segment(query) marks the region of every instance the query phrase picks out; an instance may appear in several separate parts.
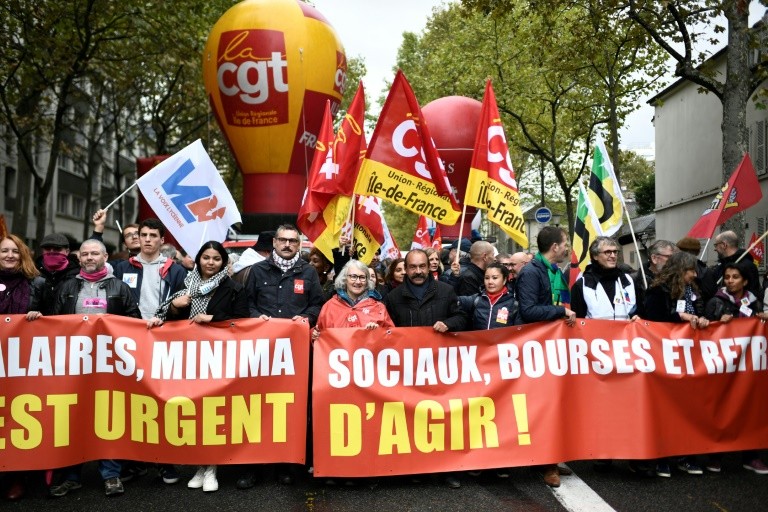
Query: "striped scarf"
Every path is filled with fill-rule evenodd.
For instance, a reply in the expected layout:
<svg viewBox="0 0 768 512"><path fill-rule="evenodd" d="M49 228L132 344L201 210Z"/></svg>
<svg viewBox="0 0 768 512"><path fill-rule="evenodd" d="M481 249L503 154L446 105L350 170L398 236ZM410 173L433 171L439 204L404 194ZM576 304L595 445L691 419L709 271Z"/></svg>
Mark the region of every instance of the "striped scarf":
<svg viewBox="0 0 768 512"><path fill-rule="evenodd" d="M203 280L197 269L188 273L184 281L185 288L177 292L170 297L159 306L155 316L163 320L167 319L168 311L172 301L176 298L185 295L189 295L191 299L189 318L193 318L199 314L205 314L211 298L216 288L219 286L220 282L228 276L227 267L207 280Z"/></svg>

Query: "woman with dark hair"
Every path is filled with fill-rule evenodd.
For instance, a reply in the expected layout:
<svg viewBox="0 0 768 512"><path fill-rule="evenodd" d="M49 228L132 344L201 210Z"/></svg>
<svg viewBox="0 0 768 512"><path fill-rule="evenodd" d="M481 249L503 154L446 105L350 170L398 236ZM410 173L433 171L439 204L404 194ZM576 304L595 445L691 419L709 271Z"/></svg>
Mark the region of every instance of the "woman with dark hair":
<svg viewBox="0 0 768 512"><path fill-rule="evenodd" d="M333 280L329 279L329 275L334 268L333 264L317 247L313 247L309 253L308 262L317 272L323 291L326 300L330 298L333 294L334 284Z"/></svg>
<svg viewBox="0 0 768 512"><path fill-rule="evenodd" d="M745 318L754 316L763 319L768 318L768 313L764 313L759 299L747 288L749 284L747 277L742 274L742 268L739 264L731 262L723 266L723 285L706 304L705 313L707 318L712 321L729 322L735 318ZM759 474L768 474L768 467L759 456L758 452L754 450L749 450L741 452L742 464L743 468ZM722 454L717 453L709 455L709 460L705 466L708 471L718 473L722 471Z"/></svg>
<svg viewBox="0 0 768 512"><path fill-rule="evenodd" d="M509 271L506 267L499 263L489 263L484 272L484 288L480 293L459 297L460 304L470 318L472 330L485 330L521 324L521 320L518 313L518 305L514 295L507 286Z"/></svg>
<svg viewBox="0 0 768 512"><path fill-rule="evenodd" d="M41 316L40 310L42 298L45 291L45 281L37 270L29 249L20 238L11 233L0 239L0 315L21 314L26 315L27 320L33 320ZM6 486L5 495L8 500L15 500L22 498L25 492L24 479L24 472L5 473Z"/></svg>
<svg viewBox="0 0 768 512"><path fill-rule="evenodd" d="M704 315L704 306L700 291L695 282L697 275L697 257L687 252L681 251L671 255L661 270L650 284L645 297L645 318L652 321L682 323L689 323L693 329L705 328L709 325L709 321ZM681 471L694 475L703 475L703 470L688 457L682 457L677 460L677 466ZM668 478L672 476L668 459L659 459L656 466L656 475Z"/></svg>
<svg viewBox="0 0 768 512"><path fill-rule="evenodd" d="M396 258L389 264L385 277L385 283L384 285L387 292L389 292L403 283L405 276L405 258Z"/></svg>
<svg viewBox="0 0 768 512"><path fill-rule="evenodd" d="M187 319L198 324L250 317L247 296L243 286L230 278L227 269L228 255L222 244L216 241L209 241L202 246L195 258L195 268L187 274L184 283L185 287L160 305L154 317L148 321L148 327L163 325L164 320ZM198 466L196 474L187 484L189 488L202 488L206 493L218 490L215 465Z"/></svg>

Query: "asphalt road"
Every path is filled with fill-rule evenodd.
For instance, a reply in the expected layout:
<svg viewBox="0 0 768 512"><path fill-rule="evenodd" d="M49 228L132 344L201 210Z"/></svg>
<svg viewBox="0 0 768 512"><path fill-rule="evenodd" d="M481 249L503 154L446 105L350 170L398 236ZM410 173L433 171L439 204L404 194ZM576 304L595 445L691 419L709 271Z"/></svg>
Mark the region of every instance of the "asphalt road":
<svg viewBox="0 0 768 512"><path fill-rule="evenodd" d="M420 483L413 483L407 478L383 478L358 481L353 487L341 481L332 486L303 474L291 487L278 484L269 470L265 470L258 484L250 490L235 490L235 482L242 470L237 467L221 467L219 471L219 491L211 493L187 489L186 482L194 472L193 467L179 467L183 479L175 485L165 485L152 470L147 476L126 484L126 494L117 498L106 498L94 464L88 464L83 472L83 488L62 498L48 498L39 476L32 475L28 496L17 502L0 501L0 510L19 511L69 511L98 510L142 512L252 510L369 512L378 511L536 511L595 510L595 505L564 506L535 471L528 468L514 468L509 479L498 479L492 471L477 477L462 475L461 489L449 489L438 475L424 477ZM723 473L695 476L674 472L672 478L642 478L629 472L625 463L617 461L608 472L596 472L590 461L573 462L568 465L605 503L606 510L641 512L724 511L730 512L768 510L768 476L756 475L741 468L738 455L725 456Z"/></svg>

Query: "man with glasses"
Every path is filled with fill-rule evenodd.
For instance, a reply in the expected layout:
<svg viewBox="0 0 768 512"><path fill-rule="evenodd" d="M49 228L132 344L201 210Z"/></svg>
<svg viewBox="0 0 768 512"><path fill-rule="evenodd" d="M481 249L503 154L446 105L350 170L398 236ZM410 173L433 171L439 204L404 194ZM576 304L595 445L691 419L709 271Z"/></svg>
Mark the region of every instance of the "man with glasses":
<svg viewBox="0 0 768 512"><path fill-rule="evenodd" d="M738 265L742 275L748 281L746 289L751 292L757 297L763 297L760 286L759 274L752 255L748 253L745 254L746 250L738 247L738 237L734 231L724 231L715 238L714 248L718 255L718 264L708 269L702 279L702 291L705 301L714 296L718 289L723 286L722 278L724 266L732 262Z"/></svg>
<svg viewBox="0 0 768 512"><path fill-rule="evenodd" d="M667 240L657 240L647 249L649 261L642 267L646 278L644 283L642 275L639 269L632 277L636 284L637 290L640 295L644 295L645 290L650 286L654 278L666 263L668 258L673 254L679 250L675 243ZM643 304L643 297L640 297L638 304Z"/></svg>
<svg viewBox="0 0 768 512"><path fill-rule="evenodd" d="M250 317L265 320L272 318L291 319L295 321L307 321L310 327L314 327L324 301L324 296L317 272L314 267L300 257L300 236L298 230L292 225L285 224L278 227L272 241L273 249L268 259L252 264L246 287L249 299ZM256 475L251 467L236 483L237 489L247 489L254 486L256 481ZM280 464L277 468L277 477L279 482L286 485L292 484L294 477L287 464Z"/></svg>
<svg viewBox="0 0 768 512"><path fill-rule="evenodd" d="M576 318L591 318L617 320L626 320L636 318L637 308L637 300L634 282L631 276L620 269L618 265L619 244L614 238L599 236L591 244L589 248L591 262L571 289L571 308L576 314Z"/></svg>
<svg viewBox="0 0 768 512"><path fill-rule="evenodd" d="M139 237L139 224L132 223L124 226L121 234L124 246L128 253L128 257L122 258L115 256L113 260L127 259L130 257L135 257L140 251L141 245ZM100 209L94 214L92 219L94 227L92 234L89 238L98 240L104 243L103 235L107 217L107 210Z"/></svg>

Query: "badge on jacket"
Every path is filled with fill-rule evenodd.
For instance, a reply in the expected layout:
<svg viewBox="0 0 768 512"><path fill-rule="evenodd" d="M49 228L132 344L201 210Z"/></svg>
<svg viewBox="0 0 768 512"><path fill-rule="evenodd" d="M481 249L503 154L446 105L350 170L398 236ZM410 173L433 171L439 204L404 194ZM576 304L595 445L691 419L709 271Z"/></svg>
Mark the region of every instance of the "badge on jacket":
<svg viewBox="0 0 768 512"><path fill-rule="evenodd" d="M304 281L299 279L298 279L294 281L294 293L299 294L303 294L304 292Z"/></svg>
<svg viewBox="0 0 768 512"><path fill-rule="evenodd" d="M138 275L137 273L127 273L122 276L122 281L127 284L130 288L135 288L137 287Z"/></svg>
<svg viewBox="0 0 768 512"><path fill-rule="evenodd" d="M508 321L508 317L509 313L507 307L503 307L498 310L498 311L496 319L496 322L502 324L506 324Z"/></svg>

